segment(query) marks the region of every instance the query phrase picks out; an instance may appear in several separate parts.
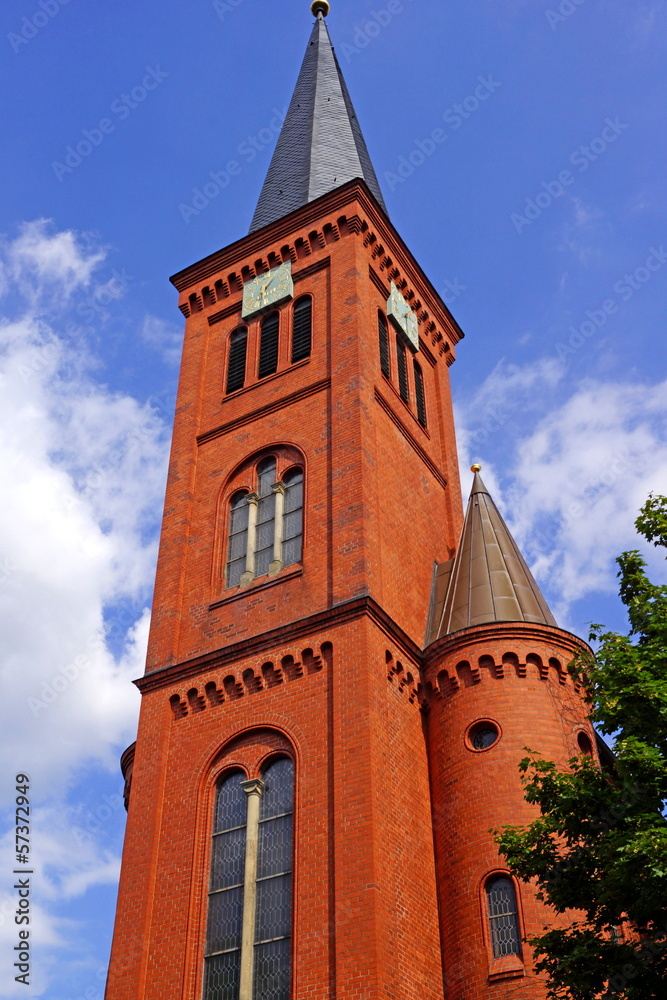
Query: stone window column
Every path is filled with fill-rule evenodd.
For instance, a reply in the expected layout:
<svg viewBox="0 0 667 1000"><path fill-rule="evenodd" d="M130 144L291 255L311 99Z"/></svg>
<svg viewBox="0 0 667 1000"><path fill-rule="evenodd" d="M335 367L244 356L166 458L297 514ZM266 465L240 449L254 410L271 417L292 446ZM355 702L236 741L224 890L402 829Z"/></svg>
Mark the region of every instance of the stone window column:
<svg viewBox="0 0 667 1000"><path fill-rule="evenodd" d="M264 783L259 779L252 779L242 783L242 787L247 796L246 842L244 880L244 893L241 950L241 958L239 1000L252 1000L253 984L255 930L256 923L257 875L260 799L264 789Z"/></svg>
<svg viewBox="0 0 667 1000"><path fill-rule="evenodd" d="M251 584L255 575L255 557L256 535L257 510L259 499L258 493L251 493L247 495L248 513L248 518L246 560L246 568L240 579L240 586L244 587Z"/></svg>
<svg viewBox="0 0 667 1000"><path fill-rule="evenodd" d="M277 574L283 567L282 556L283 528L284 498L285 488L283 482L278 482L272 485L272 490L275 495L274 528L274 538L273 559L269 568L269 576Z"/></svg>

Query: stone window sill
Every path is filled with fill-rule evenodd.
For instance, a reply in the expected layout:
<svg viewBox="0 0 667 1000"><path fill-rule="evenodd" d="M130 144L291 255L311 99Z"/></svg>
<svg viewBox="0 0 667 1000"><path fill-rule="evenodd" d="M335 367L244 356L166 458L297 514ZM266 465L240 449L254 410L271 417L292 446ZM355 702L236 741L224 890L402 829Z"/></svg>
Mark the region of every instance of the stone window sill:
<svg viewBox="0 0 667 1000"><path fill-rule="evenodd" d="M493 960L489 969L488 982L493 983L502 980L518 978L525 976L525 969L522 961L519 956L505 956L505 957Z"/></svg>

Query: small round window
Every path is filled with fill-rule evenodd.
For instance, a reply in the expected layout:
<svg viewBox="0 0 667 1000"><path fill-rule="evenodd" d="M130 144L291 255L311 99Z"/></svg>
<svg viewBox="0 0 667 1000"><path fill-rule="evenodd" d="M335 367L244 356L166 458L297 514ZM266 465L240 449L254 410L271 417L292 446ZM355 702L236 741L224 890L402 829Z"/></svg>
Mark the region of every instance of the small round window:
<svg viewBox="0 0 667 1000"><path fill-rule="evenodd" d="M476 751L483 751L492 747L499 740L500 732L498 727L493 721L485 720L476 723L471 727L468 733L468 741L471 748Z"/></svg>

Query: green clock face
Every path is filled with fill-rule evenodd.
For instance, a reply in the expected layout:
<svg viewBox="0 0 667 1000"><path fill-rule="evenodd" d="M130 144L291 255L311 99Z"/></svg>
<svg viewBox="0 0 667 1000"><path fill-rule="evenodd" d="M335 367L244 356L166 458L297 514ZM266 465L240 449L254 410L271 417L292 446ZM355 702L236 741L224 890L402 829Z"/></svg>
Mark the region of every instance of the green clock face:
<svg viewBox="0 0 667 1000"><path fill-rule="evenodd" d="M393 319L406 338L411 348L415 351L419 351L418 318L410 307L404 297L392 281L391 288L391 293L387 302L387 315Z"/></svg>
<svg viewBox="0 0 667 1000"><path fill-rule="evenodd" d="M288 300L293 297L293 283L291 273L291 261L288 261L269 271L245 283L243 290L242 317L247 319L271 306L273 306Z"/></svg>

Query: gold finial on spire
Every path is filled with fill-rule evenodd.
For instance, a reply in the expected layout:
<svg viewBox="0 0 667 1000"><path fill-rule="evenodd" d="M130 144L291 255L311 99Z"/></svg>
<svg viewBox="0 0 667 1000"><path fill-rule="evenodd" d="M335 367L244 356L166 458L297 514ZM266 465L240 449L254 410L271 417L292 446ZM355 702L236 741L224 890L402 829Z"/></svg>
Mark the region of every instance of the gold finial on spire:
<svg viewBox="0 0 667 1000"><path fill-rule="evenodd" d="M478 473L482 470L480 469L482 468L480 464L475 463L470 467L470 471L474 473Z"/></svg>
<svg viewBox="0 0 667 1000"><path fill-rule="evenodd" d="M312 14L317 17L321 13L323 17L327 17L330 11L330 5L328 0L313 0L310 6Z"/></svg>

